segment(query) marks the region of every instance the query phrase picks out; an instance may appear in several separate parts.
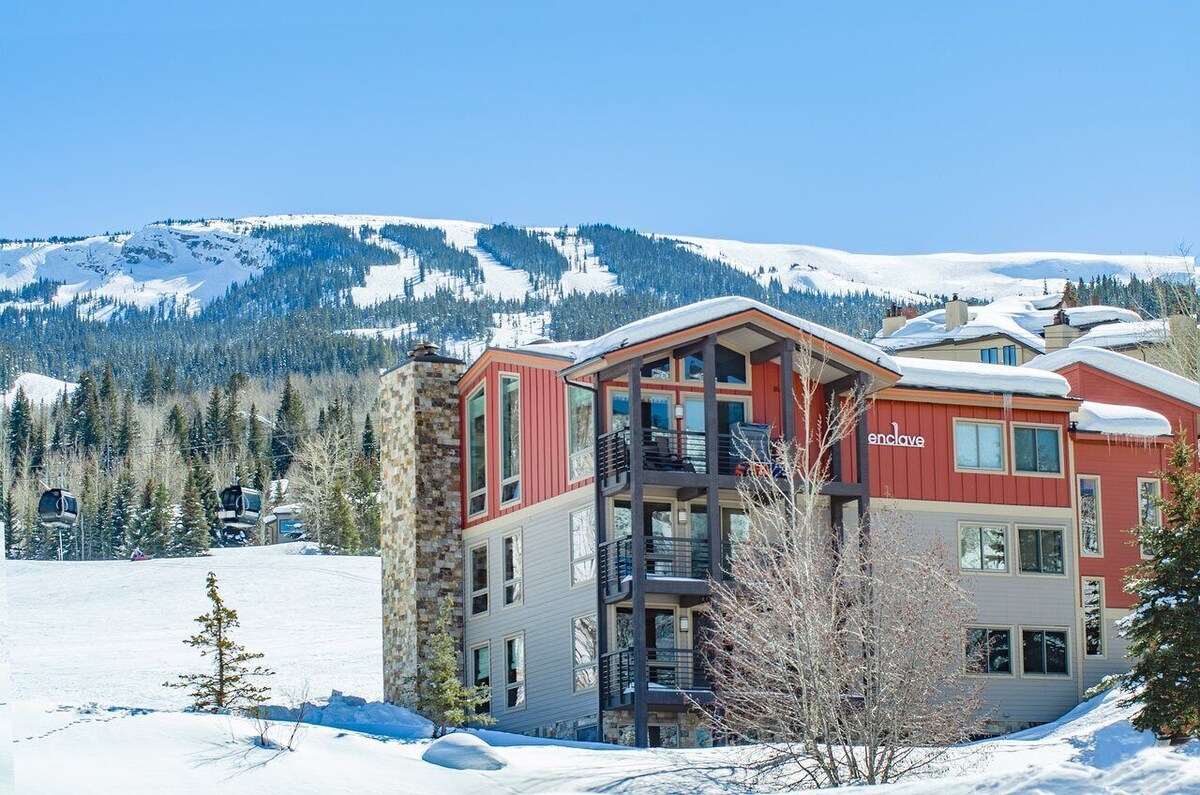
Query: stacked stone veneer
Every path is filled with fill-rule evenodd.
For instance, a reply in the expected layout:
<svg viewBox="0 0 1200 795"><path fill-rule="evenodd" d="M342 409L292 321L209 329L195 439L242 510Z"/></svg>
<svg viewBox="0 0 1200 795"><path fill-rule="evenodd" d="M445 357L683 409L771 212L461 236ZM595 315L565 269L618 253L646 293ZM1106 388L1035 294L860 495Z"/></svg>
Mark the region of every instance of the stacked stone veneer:
<svg viewBox="0 0 1200 795"><path fill-rule="evenodd" d="M381 544L384 695L388 702L415 707L416 680L434 632L441 603L448 598L453 602L453 629L461 649L463 613L462 597L463 558L461 528L461 448L457 382L466 366L453 360L424 361L416 356L382 376L380 397L382 490L382 535Z"/></svg>

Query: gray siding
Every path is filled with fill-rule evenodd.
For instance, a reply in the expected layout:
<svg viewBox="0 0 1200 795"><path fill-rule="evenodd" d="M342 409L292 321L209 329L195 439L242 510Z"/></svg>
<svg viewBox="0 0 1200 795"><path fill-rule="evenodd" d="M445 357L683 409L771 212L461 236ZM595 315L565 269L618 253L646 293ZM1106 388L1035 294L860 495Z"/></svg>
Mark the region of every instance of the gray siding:
<svg viewBox="0 0 1200 795"><path fill-rule="evenodd" d="M489 615L477 618L466 617L463 648L469 653L471 647L488 640L491 644L492 670L492 715L498 720L497 729L525 733L560 722L597 715L598 695L596 688L577 693L573 689L572 617L596 611L597 595L595 579L574 587L570 585L569 515L573 511L593 505L594 489L582 487L564 498L504 516L490 524L469 530L464 542L467 550L486 539L489 543ZM520 710L506 711L504 679L504 639L519 632L524 632L526 660L526 706ZM502 538L518 528L522 531L524 558L524 598L522 604L503 607Z"/></svg>
<svg viewBox="0 0 1200 795"><path fill-rule="evenodd" d="M1104 658L1086 658L1084 662L1083 687L1090 688L1097 684L1106 676L1127 672L1131 666L1131 662L1126 656L1128 646L1124 638L1120 637L1116 624L1118 620L1108 616L1114 611L1106 610L1104 648Z"/></svg>

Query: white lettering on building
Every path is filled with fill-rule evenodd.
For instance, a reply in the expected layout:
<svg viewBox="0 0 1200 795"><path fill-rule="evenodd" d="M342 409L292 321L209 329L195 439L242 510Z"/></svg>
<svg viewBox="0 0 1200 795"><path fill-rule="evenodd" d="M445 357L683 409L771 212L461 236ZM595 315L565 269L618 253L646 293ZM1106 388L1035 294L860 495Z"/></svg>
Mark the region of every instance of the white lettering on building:
<svg viewBox="0 0 1200 795"><path fill-rule="evenodd" d="M913 436L899 433L898 423L892 422L892 433L872 433L868 435L868 441L870 445L925 448L925 438L921 436Z"/></svg>

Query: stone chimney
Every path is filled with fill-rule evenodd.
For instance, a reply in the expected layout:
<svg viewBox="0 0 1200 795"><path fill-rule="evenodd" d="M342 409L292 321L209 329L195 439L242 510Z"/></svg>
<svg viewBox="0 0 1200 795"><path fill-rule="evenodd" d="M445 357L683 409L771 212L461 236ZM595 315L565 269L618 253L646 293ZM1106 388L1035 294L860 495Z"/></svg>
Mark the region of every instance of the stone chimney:
<svg viewBox="0 0 1200 795"><path fill-rule="evenodd" d="M382 507L381 553L384 697L387 701L412 708L416 701L415 684L421 665L425 662L442 602L449 598L453 606L453 630L461 643L463 623L463 570L461 492L461 430L457 382L466 369L463 361L439 355L435 344L418 343L405 361L382 376L380 388Z"/></svg>
<svg viewBox="0 0 1200 795"><path fill-rule="evenodd" d="M1044 330L1045 350L1047 354L1069 347L1070 342L1083 335L1081 330L1070 325L1066 309L1059 309L1056 313L1052 324L1046 326Z"/></svg>
<svg viewBox="0 0 1200 795"><path fill-rule="evenodd" d="M949 301L945 305L945 326L947 331L953 330L966 324L969 320L969 312L967 303L959 299L956 292Z"/></svg>
<svg viewBox="0 0 1200 795"><path fill-rule="evenodd" d="M898 307L896 303L892 303L887 313L883 319L881 333L882 336L889 336L900 330L906 325L907 319Z"/></svg>

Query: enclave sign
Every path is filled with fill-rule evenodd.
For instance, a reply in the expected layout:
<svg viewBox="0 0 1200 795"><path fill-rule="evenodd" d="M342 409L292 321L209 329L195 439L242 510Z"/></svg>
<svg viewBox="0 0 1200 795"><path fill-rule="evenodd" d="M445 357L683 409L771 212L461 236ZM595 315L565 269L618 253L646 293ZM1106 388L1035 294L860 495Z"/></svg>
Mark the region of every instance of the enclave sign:
<svg viewBox="0 0 1200 795"><path fill-rule="evenodd" d="M870 445L925 448L925 438L919 435L915 436L899 433L898 423L892 422L892 433L872 433L868 435L868 441Z"/></svg>

